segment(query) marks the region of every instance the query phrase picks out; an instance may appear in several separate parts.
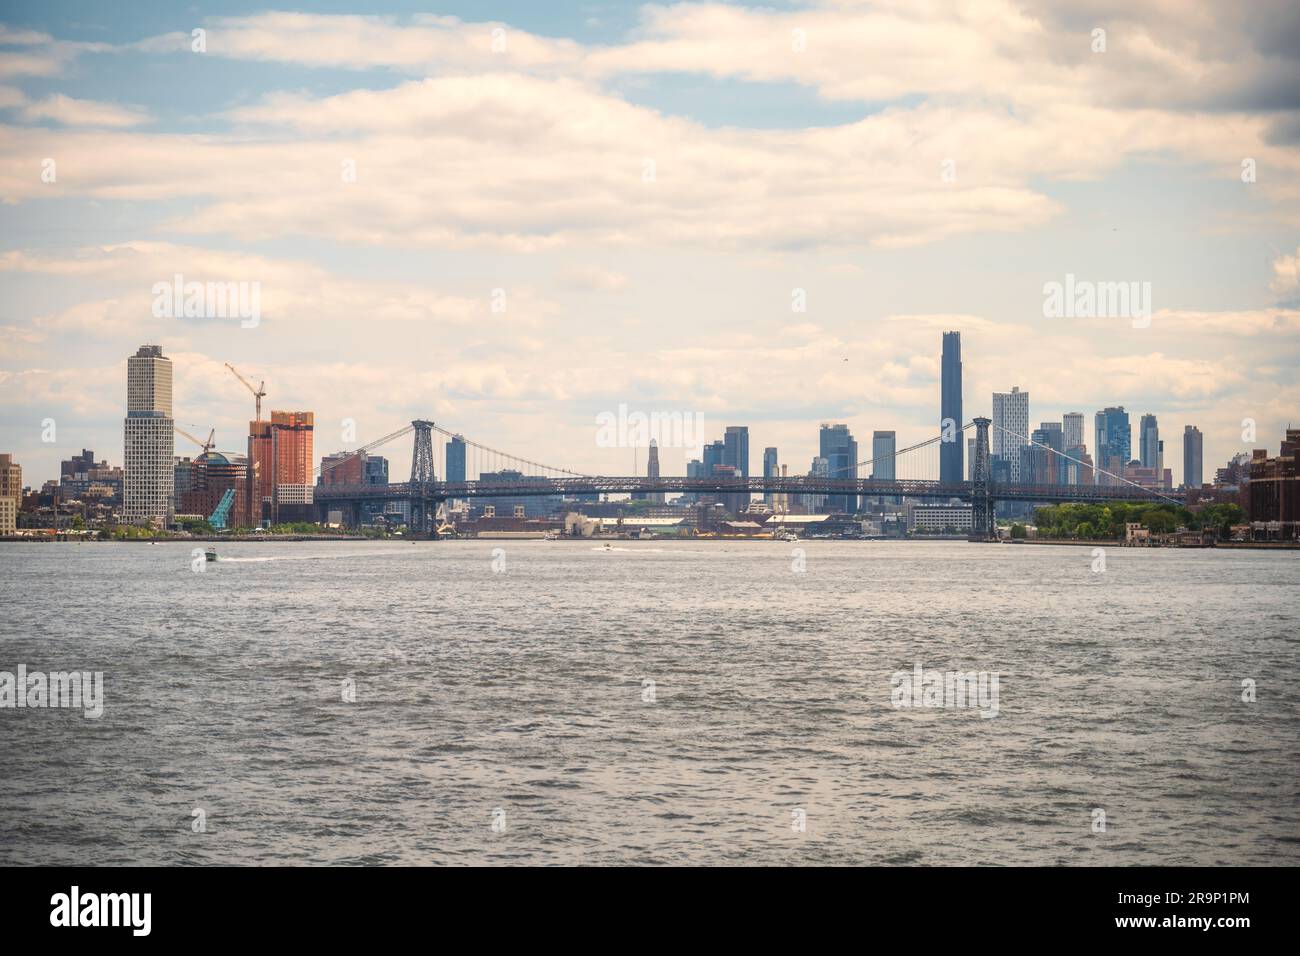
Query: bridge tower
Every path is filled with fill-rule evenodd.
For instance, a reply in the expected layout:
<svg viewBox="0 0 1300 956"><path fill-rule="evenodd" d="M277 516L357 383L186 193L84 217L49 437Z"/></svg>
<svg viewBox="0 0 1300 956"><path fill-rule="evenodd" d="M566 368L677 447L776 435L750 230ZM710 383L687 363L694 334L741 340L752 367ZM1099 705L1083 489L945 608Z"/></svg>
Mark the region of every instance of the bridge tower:
<svg viewBox="0 0 1300 956"><path fill-rule="evenodd" d="M432 445L432 430L433 422L424 420L415 420L411 423L415 430L410 480L411 488L410 494L411 528L419 532L428 530L429 517L424 486L436 481Z"/></svg>
<svg viewBox="0 0 1300 956"><path fill-rule="evenodd" d="M432 440L432 421L416 420L411 423L415 430L415 435L410 480L411 484L422 484L432 482L436 480L433 461Z"/></svg>
<svg viewBox="0 0 1300 956"><path fill-rule="evenodd" d="M991 494L991 470L989 436L990 419L977 416L974 420L976 431L972 469L972 540L996 540L994 503Z"/></svg>

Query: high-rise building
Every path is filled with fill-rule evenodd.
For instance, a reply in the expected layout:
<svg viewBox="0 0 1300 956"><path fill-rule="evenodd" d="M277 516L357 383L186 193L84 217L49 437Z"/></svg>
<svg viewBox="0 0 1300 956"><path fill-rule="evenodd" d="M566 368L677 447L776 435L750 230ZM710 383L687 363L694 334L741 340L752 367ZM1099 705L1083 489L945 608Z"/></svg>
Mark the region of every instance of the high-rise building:
<svg viewBox="0 0 1300 956"><path fill-rule="evenodd" d="M724 451L723 464L734 467L736 477L749 477L749 434L747 426L727 426L724 435ZM730 511L737 514L746 509L749 503L750 496L747 492L726 496L725 503Z"/></svg>
<svg viewBox="0 0 1300 956"><path fill-rule="evenodd" d="M804 509L811 514L818 513L825 509L829 500L829 496L818 494L810 494L802 496ZM830 473L830 465L828 459L821 456L813 457L808 475L809 477L822 478L828 477Z"/></svg>
<svg viewBox="0 0 1300 956"><path fill-rule="evenodd" d="M777 447L765 447L763 455L763 478L774 478L779 476L778 451ZM778 500L776 494L770 490L764 492L764 501L772 505Z"/></svg>
<svg viewBox="0 0 1300 956"><path fill-rule="evenodd" d="M1081 463L1087 450L1084 435L1085 420L1082 412L1068 412L1063 415L1063 437L1065 453L1068 457L1064 465L1064 480L1066 484L1075 485L1082 483Z"/></svg>
<svg viewBox="0 0 1300 956"><path fill-rule="evenodd" d="M456 483L462 483L466 481L466 453L467 447L463 436L457 435L445 444L445 469L446 481Z"/></svg>
<svg viewBox="0 0 1300 956"><path fill-rule="evenodd" d="M1095 442L1097 485L1114 484L1119 482L1109 474L1121 476L1131 457L1131 429L1129 417L1123 406L1105 408L1095 414Z"/></svg>
<svg viewBox="0 0 1300 956"><path fill-rule="evenodd" d="M22 467L14 462L10 453L0 454L0 534L13 534L16 529L17 514L21 504L22 492Z"/></svg>
<svg viewBox="0 0 1300 956"><path fill-rule="evenodd" d="M1072 447L1082 446L1086 444L1084 436L1085 416L1080 412L1068 412L1063 415L1062 427L1065 447Z"/></svg>
<svg viewBox="0 0 1300 956"><path fill-rule="evenodd" d="M1183 440L1183 487L1190 489L1199 489L1203 483L1203 437L1201 431L1196 426L1186 425Z"/></svg>
<svg viewBox="0 0 1300 956"><path fill-rule="evenodd" d="M22 466L14 462L11 453L0 454L0 497L13 497L21 499L22 493Z"/></svg>
<svg viewBox="0 0 1300 956"><path fill-rule="evenodd" d="M875 430L872 435L872 468L869 477L874 480L894 480L896 476L896 431ZM881 496L879 500L897 503L900 499L896 496Z"/></svg>
<svg viewBox="0 0 1300 956"><path fill-rule="evenodd" d="M650 438L647 464L647 478L658 479L660 475L660 467L657 438ZM650 502L661 504L666 500L663 492L650 492L646 497Z"/></svg>
<svg viewBox="0 0 1300 956"><path fill-rule="evenodd" d="M1141 467L1148 469L1154 469L1158 474L1163 466L1160 454L1160 444L1158 424L1156 415L1148 413L1143 415L1140 420L1139 431L1139 459Z"/></svg>
<svg viewBox="0 0 1300 956"><path fill-rule="evenodd" d="M1014 385L1010 393L993 393L992 422L990 433L991 468L995 468L998 461L1005 462L1009 483L1016 484L1021 483L1020 464L1022 447L1029 443L1029 393L1021 391Z"/></svg>
<svg viewBox="0 0 1300 956"><path fill-rule="evenodd" d="M962 414L962 371L960 331L943 332L942 343L941 376L941 431L946 435L950 433L953 440L940 442L940 482L961 482L963 478L963 465L964 451L960 434L956 431L964 426Z"/></svg>
<svg viewBox="0 0 1300 956"><path fill-rule="evenodd" d="M827 476L833 480L857 479L858 447L849 430L847 425L822 423L819 436L819 457L827 460ZM833 513L856 513L858 505L857 497L852 495L832 495L826 497L824 504Z"/></svg>
<svg viewBox="0 0 1300 956"><path fill-rule="evenodd" d="M895 458L896 450L896 431L873 431L872 440L872 464L871 479L892 480L896 478Z"/></svg>
<svg viewBox="0 0 1300 956"><path fill-rule="evenodd" d="M173 368L171 360L164 357L160 346L146 344L127 360L127 414L124 424L124 462L123 519L129 523L168 523L174 511L174 426L172 400Z"/></svg>
<svg viewBox="0 0 1300 956"><path fill-rule="evenodd" d="M249 496L247 520L250 526L260 525L265 519L275 523L281 520L280 503L298 506L294 513L304 512L303 506L310 504L313 454L314 412L305 411L273 411L270 420L250 422L249 455L251 492Z"/></svg>

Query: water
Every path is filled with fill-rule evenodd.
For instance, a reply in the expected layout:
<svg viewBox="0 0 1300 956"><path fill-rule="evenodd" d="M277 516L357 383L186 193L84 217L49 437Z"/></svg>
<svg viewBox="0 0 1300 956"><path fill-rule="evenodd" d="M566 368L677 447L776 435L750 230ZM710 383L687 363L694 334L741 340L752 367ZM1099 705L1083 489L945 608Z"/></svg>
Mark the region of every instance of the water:
<svg viewBox="0 0 1300 956"><path fill-rule="evenodd" d="M190 544L0 545L0 670L103 670L107 703L99 721L69 710L0 709L0 863L337 863L1297 864L1300 860L1299 554L1107 548L1106 571L1094 574L1091 548L918 543L622 542L608 552L587 542L486 542L221 544L221 561L193 573ZM999 673L999 714L990 720L969 709L894 709L889 676L920 663L928 668ZM1241 702L1243 678L1257 681L1257 703ZM1106 811L1106 832L1093 832L1096 808ZM343 701L343 680L355 681L355 702Z"/></svg>

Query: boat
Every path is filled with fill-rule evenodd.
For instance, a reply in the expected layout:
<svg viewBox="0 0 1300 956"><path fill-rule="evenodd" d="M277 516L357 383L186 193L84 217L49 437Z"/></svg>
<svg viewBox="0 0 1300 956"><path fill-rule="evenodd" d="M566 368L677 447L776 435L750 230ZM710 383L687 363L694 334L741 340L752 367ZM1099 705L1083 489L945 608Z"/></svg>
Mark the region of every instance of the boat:
<svg viewBox="0 0 1300 956"><path fill-rule="evenodd" d="M205 554L206 561L211 562L216 562L218 559L217 553L215 547L210 547L206 549Z"/></svg>

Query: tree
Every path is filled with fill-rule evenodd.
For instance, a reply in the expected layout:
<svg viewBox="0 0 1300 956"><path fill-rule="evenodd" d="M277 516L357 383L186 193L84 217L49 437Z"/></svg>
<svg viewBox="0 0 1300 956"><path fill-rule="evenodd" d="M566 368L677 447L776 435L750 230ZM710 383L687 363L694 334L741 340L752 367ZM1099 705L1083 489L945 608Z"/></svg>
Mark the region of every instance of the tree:
<svg viewBox="0 0 1300 956"><path fill-rule="evenodd" d="M1027 531L1025 525L1018 523L1012 524L1010 536L1014 539L1025 539L1027 536Z"/></svg>

